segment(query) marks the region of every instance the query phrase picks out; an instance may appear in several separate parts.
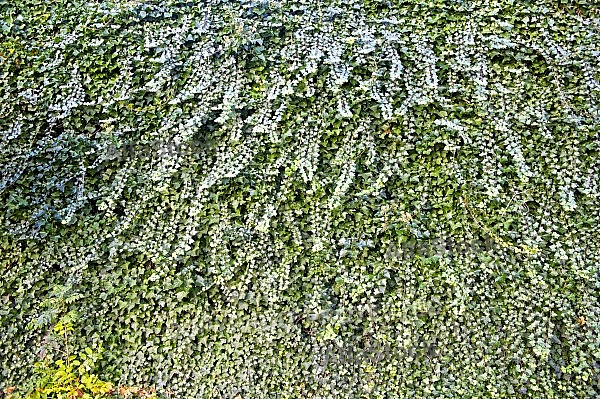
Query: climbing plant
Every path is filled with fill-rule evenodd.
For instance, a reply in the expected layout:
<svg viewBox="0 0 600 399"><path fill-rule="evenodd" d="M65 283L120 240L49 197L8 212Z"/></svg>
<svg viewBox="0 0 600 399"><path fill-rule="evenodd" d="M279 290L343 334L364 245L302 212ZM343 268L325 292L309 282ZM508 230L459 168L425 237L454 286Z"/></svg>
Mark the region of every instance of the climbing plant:
<svg viewBox="0 0 600 399"><path fill-rule="evenodd" d="M34 375L48 328L29 329L59 287L72 287L78 299L64 303L63 314L79 314L70 331L70 354L102 346L96 378L121 385L169 388L177 398L416 397L590 398L599 395L599 189L600 14L594 1L432 0L324 0L162 1L0 0L0 389L26 384Z"/></svg>

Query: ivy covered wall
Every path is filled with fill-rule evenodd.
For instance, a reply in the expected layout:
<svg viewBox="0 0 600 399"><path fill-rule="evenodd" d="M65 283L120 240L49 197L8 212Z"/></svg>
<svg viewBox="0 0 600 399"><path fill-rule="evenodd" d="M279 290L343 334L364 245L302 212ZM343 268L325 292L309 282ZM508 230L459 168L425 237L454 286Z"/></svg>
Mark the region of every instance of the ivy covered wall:
<svg viewBox="0 0 600 399"><path fill-rule="evenodd" d="M102 378L126 384L169 388L177 398L432 398L591 398L599 396L600 351L599 196L600 7L593 1L432 0L410 1L160 1L0 0L0 388L28 381L46 332L27 327L44 315L40 306L56 286L67 286L81 298L69 305L82 316L74 336L81 347L101 342L106 351L99 371Z"/></svg>

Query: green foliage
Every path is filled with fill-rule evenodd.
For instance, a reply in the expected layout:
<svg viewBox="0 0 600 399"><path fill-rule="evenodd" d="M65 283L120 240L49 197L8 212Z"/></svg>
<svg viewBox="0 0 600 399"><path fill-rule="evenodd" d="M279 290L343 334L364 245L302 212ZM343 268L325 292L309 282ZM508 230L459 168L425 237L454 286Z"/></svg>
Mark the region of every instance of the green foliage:
<svg viewBox="0 0 600 399"><path fill-rule="evenodd" d="M101 380L93 372L97 366L97 362L102 359L102 353L103 349L101 345L94 349L87 347L80 353L73 353L73 349L70 339L74 329L74 325L78 320L78 314L74 311L67 311L68 307L81 299L83 295L72 291L72 286L54 285L51 296L41 303L40 307L46 309L30 327L35 328L44 328L51 324L51 330L45 338L46 343L41 350L43 359L35 364L34 371L34 376L29 384L30 388L29 392L22 396L17 392L11 393L6 399L72 399L77 398L90 399L107 398L113 391L112 384Z"/></svg>
<svg viewBox="0 0 600 399"><path fill-rule="evenodd" d="M177 398L370 397L443 398L594 398L599 392L600 260L600 155L600 15L593 1L433 0L372 0L166 1L0 0L0 389L16 386L33 393L39 376L44 389L96 383L91 374L116 385L170 388ZM337 348L349 353L370 353L366 348L386 348L386 354L348 362L323 360ZM431 255L424 247L440 245L468 246ZM489 239L494 245L470 245ZM414 251L406 257L398 248Z"/></svg>
<svg viewBox="0 0 600 399"><path fill-rule="evenodd" d="M26 395L25 398L30 399L64 399L80 397L85 399L100 398L107 398L112 391L112 384L102 381L94 374L90 374L88 371L94 368L96 363L101 357L101 347L99 347L96 352L90 348L86 348L85 352L74 355L70 355L64 359L56 360L54 364L50 364L46 361L38 362L34 370L35 375L37 379L34 390ZM66 333L66 326L61 326L59 322L55 328L57 334Z"/></svg>
<svg viewBox="0 0 600 399"><path fill-rule="evenodd" d="M101 344L94 348L87 347L78 353L73 353L73 348L71 344L71 336L74 331L74 326L78 321L78 314L74 311L67 311L68 307L81 299L83 295L72 291L73 287L69 285L55 285L49 298L43 301L39 307L46 309L30 327L38 329L51 325L50 332L45 337L45 343L40 352L43 359L35 363L32 379L24 386L28 388L17 390L15 386L3 391L6 395L5 399L94 399L111 398L117 395L127 398L134 394L143 399L155 398L155 392L131 387L122 387L115 389L113 384L101 380L94 372L98 368L98 363L102 358L103 348ZM21 395L22 390L27 392Z"/></svg>

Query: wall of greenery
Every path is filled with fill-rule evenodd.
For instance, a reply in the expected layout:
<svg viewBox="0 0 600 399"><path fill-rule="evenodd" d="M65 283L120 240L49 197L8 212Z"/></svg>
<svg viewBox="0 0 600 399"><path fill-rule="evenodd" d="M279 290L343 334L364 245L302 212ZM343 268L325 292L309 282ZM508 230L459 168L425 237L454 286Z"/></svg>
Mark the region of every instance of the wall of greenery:
<svg viewBox="0 0 600 399"><path fill-rule="evenodd" d="M600 237L599 158L600 134L600 9L595 1L505 0L156 1L0 0L0 387L25 386L43 352L46 328L28 328L51 317L42 305L58 287L68 287L74 300L67 307L81 316L73 331L75 349L101 345L105 350L96 370L101 379L121 384L171 389L177 398L515 398L594 398L600 394Z"/></svg>

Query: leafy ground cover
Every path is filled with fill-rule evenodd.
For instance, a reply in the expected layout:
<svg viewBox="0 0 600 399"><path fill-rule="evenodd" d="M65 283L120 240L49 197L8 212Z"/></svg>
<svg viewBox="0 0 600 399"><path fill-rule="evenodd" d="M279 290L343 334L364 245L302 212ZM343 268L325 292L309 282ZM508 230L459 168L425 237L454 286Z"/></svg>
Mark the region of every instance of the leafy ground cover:
<svg viewBox="0 0 600 399"><path fill-rule="evenodd" d="M86 370L101 381L166 390L181 398L409 397L414 398L594 398L599 394L599 180L600 12L593 1L412 1L160 1L0 0L0 390L25 389L35 376L36 366L64 358L45 344L59 314L44 307L63 289L71 298L60 312L79 316L69 329L72 354L101 347L105 350Z"/></svg>

